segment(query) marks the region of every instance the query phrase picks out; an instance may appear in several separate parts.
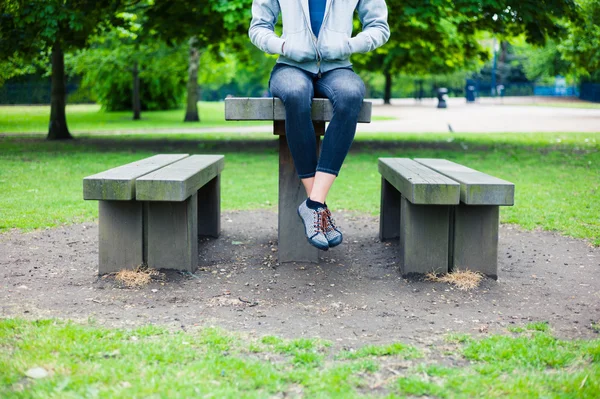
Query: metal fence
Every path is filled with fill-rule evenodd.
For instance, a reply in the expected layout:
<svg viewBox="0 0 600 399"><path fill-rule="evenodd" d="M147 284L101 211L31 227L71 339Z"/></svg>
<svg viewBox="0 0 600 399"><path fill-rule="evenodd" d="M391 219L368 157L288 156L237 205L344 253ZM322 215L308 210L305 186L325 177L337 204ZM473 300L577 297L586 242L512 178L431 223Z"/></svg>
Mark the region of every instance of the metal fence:
<svg viewBox="0 0 600 399"><path fill-rule="evenodd" d="M580 93L580 98L587 101L600 102L600 83L582 83Z"/></svg>
<svg viewBox="0 0 600 399"><path fill-rule="evenodd" d="M51 87L50 83L32 82L26 82L24 83L12 83L6 84L0 87L0 104L6 104L10 105L17 104L27 105L36 104L50 104L51 98ZM87 94L78 92L79 87L78 83L66 84L67 99L74 103L87 103L92 102Z"/></svg>

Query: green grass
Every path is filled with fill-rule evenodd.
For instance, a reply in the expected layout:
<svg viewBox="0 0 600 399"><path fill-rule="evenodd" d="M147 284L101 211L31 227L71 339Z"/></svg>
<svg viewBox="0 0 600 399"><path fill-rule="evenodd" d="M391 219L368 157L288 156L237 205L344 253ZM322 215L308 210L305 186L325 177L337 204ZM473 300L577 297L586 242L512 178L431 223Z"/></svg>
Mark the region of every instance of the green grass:
<svg viewBox="0 0 600 399"><path fill-rule="evenodd" d="M518 105L539 106L544 107L567 108L595 109L600 109L600 103L596 103L584 101L577 101L569 102L571 101L559 102L542 102L536 103L520 104Z"/></svg>
<svg viewBox="0 0 600 399"><path fill-rule="evenodd" d="M204 128L222 126L232 128L238 126L271 125L269 121L224 121L224 102L198 102L201 122L197 123L186 123L182 121L185 114L185 109L142 112L141 120L133 121L131 111L115 112L104 112L99 105L67 105L67 123L72 134L79 135L88 132L130 130L179 129ZM35 133L43 135L47 134L50 111L50 106L0 106L0 133ZM393 117L375 116L372 120L393 120Z"/></svg>
<svg viewBox="0 0 600 399"><path fill-rule="evenodd" d="M1 319L0 327L0 398L85 397L114 398L147 397L197 397L250 398L298 396L330 398L429 396L444 398L500 397L523 398L596 398L600 392L600 339L565 341L554 338L550 333L532 330L516 336L493 335L482 339L468 338L442 353L433 347L424 354L407 358L405 352L420 353L419 349L399 343L382 346L369 346L354 352L369 352L369 358L346 358L346 350L334 347L327 341L311 339L286 340L273 336L258 338L232 334L212 328L188 332L173 332L151 325L129 330L96 327L93 322L83 325L55 320L26 321L19 319ZM32 379L26 376L27 370L39 366L50 373L46 378Z"/></svg>
<svg viewBox="0 0 600 399"><path fill-rule="evenodd" d="M367 133L359 135L328 200L334 210L347 210L376 215L379 209L380 178L377 169L377 158L382 156L446 158L515 183L516 187L515 207L501 207L501 221L515 223L527 229L541 228L588 240L595 245L600 244L600 134L504 134L488 135L466 134L456 135ZM0 232L13 228L28 230L97 219L97 204L93 201L82 201L82 177L159 153L221 153L226 155L226 166L222 176L222 204L224 210L277 209L277 153L275 139L269 135L201 134L166 136L122 136L102 139L85 137L69 142L50 142L36 138L0 137Z"/></svg>
<svg viewBox="0 0 600 399"><path fill-rule="evenodd" d="M399 343L393 343L393 344L381 346L371 345L367 345L353 351L342 351L338 357L342 359L357 359L369 357L396 356L400 356L404 359L418 358L422 356L421 352L412 347Z"/></svg>
<svg viewBox="0 0 600 399"><path fill-rule="evenodd" d="M541 332L528 326L522 330L535 330L513 337L496 335L480 340L468 339L461 349L462 357L470 362L470 366L461 369L434 365L419 365L397 381L397 390L404 395L427 395L443 398L465 398L474 397L497 398L597 398L600 392L600 340L586 341L570 341L558 340L545 331Z"/></svg>
<svg viewBox="0 0 600 399"><path fill-rule="evenodd" d="M97 131L150 129L157 128L167 129L212 127L219 126L238 126L264 124L269 124L264 122L238 122L224 121L224 102L199 102L199 108L201 123L184 123L183 118L186 110L181 109L161 111L142 112L142 119L137 121L132 120L132 113L128 111L110 112L103 111L99 105L67 105L67 122L70 130L74 133ZM47 133L50 110L50 106L0 106L0 133Z"/></svg>

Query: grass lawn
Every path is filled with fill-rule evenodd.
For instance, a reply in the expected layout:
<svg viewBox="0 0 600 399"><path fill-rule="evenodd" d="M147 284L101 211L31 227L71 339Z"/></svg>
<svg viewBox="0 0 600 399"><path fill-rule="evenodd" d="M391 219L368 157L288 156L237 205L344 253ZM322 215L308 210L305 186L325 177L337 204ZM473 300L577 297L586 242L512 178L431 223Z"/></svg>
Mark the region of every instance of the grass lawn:
<svg viewBox="0 0 600 399"><path fill-rule="evenodd" d="M600 243L600 134L553 134L439 135L417 134L408 135L379 133L359 135L328 200L334 210L343 209L376 215L379 209L379 175L377 171L377 158L384 156L446 158L516 183L516 203L514 207L501 207L502 222L517 224L527 229L541 228L588 240L597 247ZM277 209L277 153L275 139L263 135L202 134L174 136L123 136L107 138L84 137L70 142L57 143L34 138L0 137L0 232L15 228L28 230L97 219L97 202L82 200L82 178L86 176L158 153L221 153L226 155L226 166L222 176L222 204L224 211L262 208Z"/></svg>
<svg viewBox="0 0 600 399"><path fill-rule="evenodd" d="M505 335L486 335L479 340L466 335L448 335L443 346L418 348L399 343L348 350L318 339L284 340L275 336L251 337L210 329L174 332L150 325L134 329L109 329L96 326L92 319L85 325L53 320L0 319L0 398L92 397L109 398L153 397L204 397L233 398L294 397L351 398L355 397L522 398L597 398L600 393L600 339L585 341L565 341L554 338L547 323L510 326ZM379 206L378 156L447 158L516 183L516 206L501 208L502 222L516 223L528 229L542 228L589 240L593 245L600 245L600 134L451 134L360 134L328 201L334 208L376 214ZM226 166L222 176L223 210L267 208L277 210L277 150L275 138L268 135L200 134L196 135L83 137L67 142L49 142L37 137L0 137L0 233L16 228L27 230L97 219L97 202L82 200L82 177L161 152L216 153L226 154ZM36 367L49 374L41 378L28 377Z"/></svg>
<svg viewBox="0 0 600 399"><path fill-rule="evenodd" d="M527 105L548 107L569 108L595 109L600 109L600 103L589 102L585 101L566 101L562 102L542 102L526 104L519 104L522 105Z"/></svg>
<svg viewBox="0 0 600 399"><path fill-rule="evenodd" d="M381 346L366 346L354 351L334 347L330 342L313 339L284 340L274 336L255 338L230 334L213 328L186 332L172 332L151 325L129 330L98 328L93 322L83 325L52 320L28 321L16 319L0 319L0 398L87 397L120 398L143 397L215 397L219 398L310 397L330 398L427 396L442 398L500 397L505 398L597 398L600 391L600 339L588 341L565 341L554 338L545 323L536 323L514 328L505 335L495 335L477 339L462 335L447 335L444 346L421 349L398 343ZM48 375L40 378L28 377L34 368L41 368Z"/></svg>
<svg viewBox="0 0 600 399"><path fill-rule="evenodd" d="M67 105L67 122L71 133L123 130L154 129L178 129L203 128L221 126L229 127L259 125L268 125L272 122L248 121L224 121L224 102L198 102L201 123L183 123L184 109L161 111L142 112L141 120L133 121L131 111L115 112L104 112L99 105ZM0 133L34 133L47 134L50 111L50 106L0 106ZM384 120L395 119L391 117L378 116L372 120Z"/></svg>

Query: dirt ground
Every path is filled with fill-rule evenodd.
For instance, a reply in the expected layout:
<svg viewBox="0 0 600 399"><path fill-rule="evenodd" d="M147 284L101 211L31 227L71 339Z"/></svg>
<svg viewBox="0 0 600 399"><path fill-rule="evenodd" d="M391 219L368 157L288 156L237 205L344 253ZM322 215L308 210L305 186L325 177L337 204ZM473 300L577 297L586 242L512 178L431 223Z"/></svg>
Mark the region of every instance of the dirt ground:
<svg viewBox="0 0 600 399"><path fill-rule="evenodd" d="M398 242L381 243L377 238L378 218L339 212L336 217L345 234L345 244L323 253L319 264L277 264L277 214L271 211L226 212L222 216L223 231L220 239L201 239L198 271L193 275L171 271L142 289L123 288L111 278L97 276L97 223L87 223L27 233L13 232L0 235L0 317L46 318L57 317L85 322L90 318L100 325L126 327L151 323L185 330L200 326L214 325L255 335L275 334L285 337L322 337L347 348L400 341L417 345L434 344L450 332L462 332L480 336L490 333L505 333L509 325L523 325L532 321L548 321L555 335L562 338L598 338L590 324L600 322L600 248L593 248L586 242L547 232L526 232L512 225L500 226L499 280L485 279L479 288L468 292L460 291L447 284L401 278L398 269Z"/></svg>

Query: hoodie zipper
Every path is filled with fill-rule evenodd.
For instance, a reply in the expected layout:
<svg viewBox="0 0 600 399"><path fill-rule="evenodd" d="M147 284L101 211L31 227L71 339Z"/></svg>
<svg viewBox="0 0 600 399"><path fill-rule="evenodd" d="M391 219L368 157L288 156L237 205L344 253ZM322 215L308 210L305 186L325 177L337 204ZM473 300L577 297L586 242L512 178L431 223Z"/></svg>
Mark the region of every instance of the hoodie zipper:
<svg viewBox="0 0 600 399"><path fill-rule="evenodd" d="M306 15L303 11L305 22L309 31L311 32L313 43L314 48L317 55L317 59L318 77L321 78L321 72L320 68L321 60L321 56L318 50L318 40L317 36L313 32ZM332 5L330 4L329 8L324 16L321 26L321 28L323 28L325 24L327 16L328 16L331 10Z"/></svg>
<svg viewBox="0 0 600 399"><path fill-rule="evenodd" d="M329 6L321 24L321 29L325 29L324 28L326 24L327 18L331 11L333 0L331 0ZM321 75L320 64L320 60L319 59L318 66L318 76L320 79ZM318 37L317 39L317 49L318 47ZM314 37L314 32L313 35Z"/></svg>

